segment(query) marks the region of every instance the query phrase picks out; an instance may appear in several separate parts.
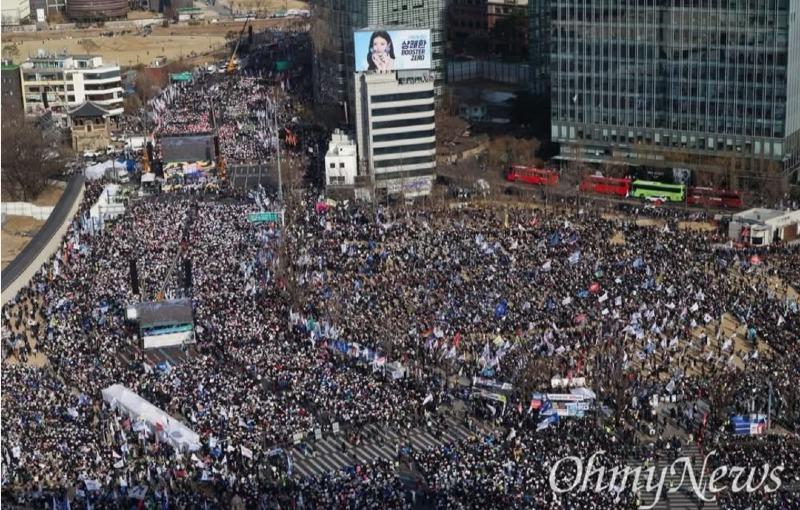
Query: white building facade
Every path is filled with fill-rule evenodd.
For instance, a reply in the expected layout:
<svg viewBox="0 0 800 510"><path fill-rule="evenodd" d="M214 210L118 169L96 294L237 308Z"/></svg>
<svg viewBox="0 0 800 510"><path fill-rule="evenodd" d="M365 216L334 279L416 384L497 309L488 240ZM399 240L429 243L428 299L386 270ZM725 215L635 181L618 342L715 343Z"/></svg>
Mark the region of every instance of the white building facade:
<svg viewBox="0 0 800 510"><path fill-rule="evenodd" d="M360 174L367 176L371 179L376 190L383 190L390 195L402 195L408 198L430 194L436 173L436 149L434 83L433 75L427 70L411 70L385 73L361 72L355 74L356 126Z"/></svg>
<svg viewBox="0 0 800 510"><path fill-rule="evenodd" d="M326 186L332 187L341 186L353 187L355 183L356 176L358 172L357 148L356 143L353 137L337 129L332 135L325 158L325 177Z"/></svg>
<svg viewBox="0 0 800 510"><path fill-rule="evenodd" d="M1 10L0 19L3 26L10 25L10 26L19 25L21 21L27 19L30 15L30 4L29 0L3 0L0 2Z"/></svg>
<svg viewBox="0 0 800 510"><path fill-rule="evenodd" d="M68 110L73 109L87 101L92 101L107 110L112 118L123 114L123 92L120 67L114 64L104 64L101 56L77 55L71 56L59 55L32 58L21 64L23 102L26 115L37 115L49 110L57 117L65 119Z"/></svg>
<svg viewBox="0 0 800 510"><path fill-rule="evenodd" d="M758 208L754 208L733 215L729 227L729 238L734 241L758 246L763 245L769 245L779 241L786 243L800 239L800 211L786 211Z"/></svg>

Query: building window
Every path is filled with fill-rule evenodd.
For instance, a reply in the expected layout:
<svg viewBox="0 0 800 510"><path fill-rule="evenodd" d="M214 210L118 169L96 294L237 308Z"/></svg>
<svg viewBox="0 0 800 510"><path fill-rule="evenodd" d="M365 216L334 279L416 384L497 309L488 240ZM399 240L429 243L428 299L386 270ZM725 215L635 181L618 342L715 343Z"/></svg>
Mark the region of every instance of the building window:
<svg viewBox="0 0 800 510"><path fill-rule="evenodd" d="M377 95L370 97L373 103L400 101L419 99L432 99L434 96L434 90L429 90L425 91L403 93L389 94Z"/></svg>
<svg viewBox="0 0 800 510"><path fill-rule="evenodd" d="M331 169L335 169L335 164L333 161L331 164L330 162L330 167Z"/></svg>
<svg viewBox="0 0 800 510"><path fill-rule="evenodd" d="M408 158L403 158L380 160L374 162L374 168L398 167L407 166L424 163L433 163L434 161L435 155L431 155L427 156L423 156Z"/></svg>
<svg viewBox="0 0 800 510"><path fill-rule="evenodd" d="M432 150L436 148L436 142L431 142L429 143L417 144L375 148L374 151L374 155L381 155L413 152L427 150Z"/></svg>
<svg viewBox="0 0 800 510"><path fill-rule="evenodd" d="M373 129L379 129L401 127L406 127L420 125L428 125L434 123L434 117L432 112L430 116L418 117L418 118L373 122Z"/></svg>
<svg viewBox="0 0 800 510"><path fill-rule="evenodd" d="M421 138L425 138L435 136L435 129L430 129L432 130L415 131L400 133L387 134L373 135L373 142L383 142L399 140L403 140Z"/></svg>
<svg viewBox="0 0 800 510"><path fill-rule="evenodd" d="M434 102L429 104L382 108L373 108L371 112L373 116L382 116L395 115L409 113L417 113L433 111L434 109Z"/></svg>

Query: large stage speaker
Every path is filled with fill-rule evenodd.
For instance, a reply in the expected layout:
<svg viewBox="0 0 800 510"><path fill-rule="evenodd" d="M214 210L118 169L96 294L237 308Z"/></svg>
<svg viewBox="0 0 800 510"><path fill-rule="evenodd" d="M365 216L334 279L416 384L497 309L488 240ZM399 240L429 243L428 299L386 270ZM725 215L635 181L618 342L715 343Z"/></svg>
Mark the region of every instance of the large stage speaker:
<svg viewBox="0 0 800 510"><path fill-rule="evenodd" d="M134 294L139 294L139 283L137 267L135 259L130 259L130 283Z"/></svg>
<svg viewBox="0 0 800 510"><path fill-rule="evenodd" d="M184 280L186 289L190 289L192 286L192 265L190 259L184 259Z"/></svg>

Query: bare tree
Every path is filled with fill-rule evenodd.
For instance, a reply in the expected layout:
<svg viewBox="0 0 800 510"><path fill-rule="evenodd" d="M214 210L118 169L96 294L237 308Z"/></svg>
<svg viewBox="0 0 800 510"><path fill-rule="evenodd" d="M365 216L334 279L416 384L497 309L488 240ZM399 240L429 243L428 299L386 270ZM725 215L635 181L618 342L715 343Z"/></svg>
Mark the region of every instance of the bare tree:
<svg viewBox="0 0 800 510"><path fill-rule="evenodd" d="M13 124L5 121L2 126L2 185L10 194L12 198L27 201L35 199L46 187L48 178L56 173L61 166L62 154L56 149L43 137L42 132L29 123Z"/></svg>
<svg viewBox="0 0 800 510"><path fill-rule="evenodd" d="M135 81L135 89L141 103L145 103L154 97L159 93L160 89L155 79L150 75L142 71L137 74Z"/></svg>
<svg viewBox="0 0 800 510"><path fill-rule="evenodd" d="M5 58L10 58L14 57L19 56L19 49L17 45L13 43L2 46L2 56Z"/></svg>
<svg viewBox="0 0 800 510"><path fill-rule="evenodd" d="M124 112L127 114L136 114L141 109L142 103L140 98L137 94L133 94L126 97L123 102Z"/></svg>

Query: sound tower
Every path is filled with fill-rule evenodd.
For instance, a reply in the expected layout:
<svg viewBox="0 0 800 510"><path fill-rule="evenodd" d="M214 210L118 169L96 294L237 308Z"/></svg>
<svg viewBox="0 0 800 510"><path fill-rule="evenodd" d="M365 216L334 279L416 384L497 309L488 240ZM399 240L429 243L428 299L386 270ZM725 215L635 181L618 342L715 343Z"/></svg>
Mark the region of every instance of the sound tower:
<svg viewBox="0 0 800 510"><path fill-rule="evenodd" d="M192 265L190 259L184 259L184 281L185 283L184 288L188 289L192 288Z"/></svg>
<svg viewBox="0 0 800 510"><path fill-rule="evenodd" d="M130 259L130 282L132 290L134 294L139 294L139 283L137 267L135 259Z"/></svg>

